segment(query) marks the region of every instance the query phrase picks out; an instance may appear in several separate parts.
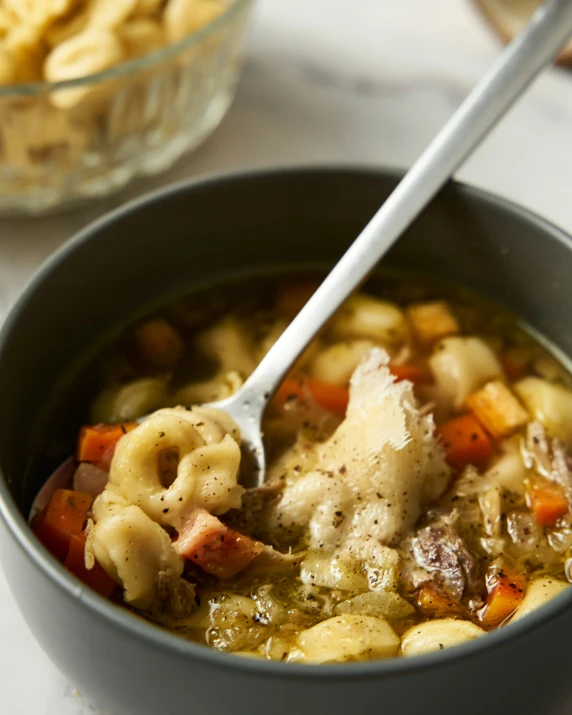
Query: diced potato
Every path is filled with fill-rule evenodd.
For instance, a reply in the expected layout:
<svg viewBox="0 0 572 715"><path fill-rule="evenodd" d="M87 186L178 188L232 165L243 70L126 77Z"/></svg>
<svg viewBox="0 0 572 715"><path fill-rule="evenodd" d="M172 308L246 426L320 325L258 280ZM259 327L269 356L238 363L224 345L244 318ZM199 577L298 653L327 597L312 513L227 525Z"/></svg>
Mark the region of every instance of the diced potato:
<svg viewBox="0 0 572 715"><path fill-rule="evenodd" d="M521 604L510 622L516 621L532 612L546 603L563 591L568 588L569 584L560 580L549 577L542 577L532 582L527 589L523 600Z"/></svg>
<svg viewBox="0 0 572 715"><path fill-rule="evenodd" d="M351 591L368 591L368 581L361 562L342 558L338 555L327 556L315 551L310 551L301 565L300 578L304 584Z"/></svg>
<svg viewBox="0 0 572 715"><path fill-rule="evenodd" d="M389 591L370 591L344 601L336 606L335 611L336 615L349 614L374 616L384 618L391 622L411 616L415 610L413 606L396 593Z"/></svg>
<svg viewBox="0 0 572 715"><path fill-rule="evenodd" d="M436 384L435 399L441 404L458 409L463 407L468 396L490 380L503 377L503 372L501 364L493 351L483 340L475 337L450 337L442 340L436 347L429 361L430 368L433 374Z"/></svg>
<svg viewBox="0 0 572 715"><path fill-rule="evenodd" d="M162 406L166 400L166 380L151 378L144 378L113 388L109 388L101 392L93 403L91 411L91 420L95 423L107 423L111 424L134 420L145 415Z"/></svg>
<svg viewBox="0 0 572 715"><path fill-rule="evenodd" d="M515 384L514 389L534 419L540 422L552 436L559 438L568 446L572 446L572 390L536 377L527 377Z"/></svg>
<svg viewBox="0 0 572 715"><path fill-rule="evenodd" d="M459 620L451 618L444 618L424 622L417 625L408 630L402 638L401 649L403 656L409 657L428 653L464 643L484 635L485 631L469 621Z"/></svg>
<svg viewBox="0 0 572 715"><path fill-rule="evenodd" d="M446 302L442 301L432 301L434 302L421 303L412 305L407 308L407 315L411 324L415 338L422 345L427 346L431 345L441 339L449 336L458 334L460 330L459 324Z"/></svg>
<svg viewBox="0 0 572 715"><path fill-rule="evenodd" d="M399 638L387 622L370 616L345 614L324 621L301 633L298 637L298 645L304 656L304 661L315 663L338 662L376 658L387 658L395 655L399 646Z"/></svg>
<svg viewBox="0 0 572 715"><path fill-rule="evenodd" d="M336 343L320 351L312 360L309 365L309 373L311 377L330 384L334 384L343 386L347 385L351 376L363 357L376 344L370 340L355 340Z"/></svg>
<svg viewBox="0 0 572 715"><path fill-rule="evenodd" d="M342 339L368 339L388 345L398 345L406 341L409 336L408 324L402 310L392 303L361 294L355 294L348 299L335 315L330 324L330 331L333 336Z"/></svg>
<svg viewBox="0 0 572 715"><path fill-rule="evenodd" d="M502 488L516 493L523 496L525 492L525 480L527 472L520 453L512 452L502 455L484 475L487 479Z"/></svg>
<svg viewBox="0 0 572 715"><path fill-rule="evenodd" d="M505 437L526 424L529 420L529 415L508 387L498 379L488 383L481 389L467 397L467 404L479 420L492 435L497 438Z"/></svg>

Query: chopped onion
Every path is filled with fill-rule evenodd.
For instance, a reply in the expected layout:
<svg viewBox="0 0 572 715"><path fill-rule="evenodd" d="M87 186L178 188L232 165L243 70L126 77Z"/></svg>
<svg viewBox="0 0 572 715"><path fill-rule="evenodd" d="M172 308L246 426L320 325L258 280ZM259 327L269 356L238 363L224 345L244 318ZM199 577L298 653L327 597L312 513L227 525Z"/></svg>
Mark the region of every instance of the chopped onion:
<svg viewBox="0 0 572 715"><path fill-rule="evenodd" d="M336 606L334 613L338 615L347 613L352 614L373 616L386 619L393 621L409 617L414 613L414 608L404 599L396 593L385 591L371 591L342 602Z"/></svg>
<svg viewBox="0 0 572 715"><path fill-rule="evenodd" d="M493 486L479 497L479 504L483 515L485 531L488 537L494 537L500 535L500 524L502 513L500 491L497 486Z"/></svg>
<svg viewBox="0 0 572 715"><path fill-rule="evenodd" d="M560 554L566 553L572 546L572 529L566 527L564 528L556 529L549 533L547 537L548 542L554 551Z"/></svg>
<svg viewBox="0 0 572 715"><path fill-rule="evenodd" d="M533 552L538 547L539 537L539 530L537 524L533 515L529 513L514 511L507 514L506 520L507 526L507 530L514 544L520 552L527 553Z"/></svg>
<svg viewBox="0 0 572 715"><path fill-rule="evenodd" d="M492 537L486 538L486 537L479 540L483 548L491 557L496 558L503 554L505 550L506 544L505 539L497 537Z"/></svg>
<svg viewBox="0 0 572 715"><path fill-rule="evenodd" d="M109 473L87 462L81 462L74 473L73 484L74 491L75 490L87 493L95 497L102 493L108 481Z"/></svg>

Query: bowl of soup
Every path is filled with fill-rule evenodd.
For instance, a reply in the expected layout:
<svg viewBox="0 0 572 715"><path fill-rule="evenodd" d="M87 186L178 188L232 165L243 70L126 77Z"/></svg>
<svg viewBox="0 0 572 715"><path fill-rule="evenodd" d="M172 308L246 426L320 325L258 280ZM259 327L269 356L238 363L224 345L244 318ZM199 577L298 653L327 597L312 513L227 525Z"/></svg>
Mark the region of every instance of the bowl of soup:
<svg viewBox="0 0 572 715"><path fill-rule="evenodd" d="M567 638L572 629L570 570L572 551L572 388L567 278L572 262L569 240L559 229L515 206L458 183L449 185L405 235L364 285L347 300L308 347L273 397L262 424L268 467L265 485L254 485L237 426L225 412L202 406L237 391L399 179L394 173L361 170L294 169L227 176L176 186L128 205L86 228L42 267L10 315L0 341L3 432L0 437L2 561L14 594L37 640L76 688L105 713L143 715L192 709L202 713L364 711L381 703L390 712L503 713L508 704L522 712L552 712L570 695Z"/></svg>

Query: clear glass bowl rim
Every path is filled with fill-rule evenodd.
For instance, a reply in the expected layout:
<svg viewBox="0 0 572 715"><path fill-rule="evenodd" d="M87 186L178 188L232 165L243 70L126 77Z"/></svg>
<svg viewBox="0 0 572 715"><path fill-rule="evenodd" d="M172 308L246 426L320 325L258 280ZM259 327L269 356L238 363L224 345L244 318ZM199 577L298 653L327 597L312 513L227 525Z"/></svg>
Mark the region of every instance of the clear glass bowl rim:
<svg viewBox="0 0 572 715"><path fill-rule="evenodd" d="M233 0L226 10L211 22L192 34L177 42L154 51L136 59L128 60L106 70L77 78L55 82L39 82L11 85L0 87L0 99L36 96L61 89L96 84L103 81L120 78L145 68L150 68L161 63L198 44L212 35L226 24L245 7L250 4L253 0Z"/></svg>

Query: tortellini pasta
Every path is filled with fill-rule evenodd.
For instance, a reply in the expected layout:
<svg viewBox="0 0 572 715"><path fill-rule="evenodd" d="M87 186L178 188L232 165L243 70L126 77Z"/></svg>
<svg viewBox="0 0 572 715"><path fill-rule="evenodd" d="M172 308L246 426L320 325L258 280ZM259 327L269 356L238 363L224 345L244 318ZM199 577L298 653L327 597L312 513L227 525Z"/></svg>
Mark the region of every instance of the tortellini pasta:
<svg viewBox="0 0 572 715"><path fill-rule="evenodd" d="M404 634L401 643L401 649L403 656L408 657L425 654L464 643L485 635L485 631L470 621L460 620L449 618L444 618L423 622L413 627Z"/></svg>
<svg viewBox="0 0 572 715"><path fill-rule="evenodd" d="M91 417L93 422L112 423L134 420L141 417L159 407L166 400L167 384L164 379L154 378L142 378L117 387L110 387L99 394L91 409Z"/></svg>
<svg viewBox="0 0 572 715"><path fill-rule="evenodd" d="M362 294L353 294L343 305L330 323L330 332L336 337L342 339L370 339L386 346L397 345L408 339L409 330L405 315L401 309L393 303Z"/></svg>
<svg viewBox="0 0 572 715"><path fill-rule="evenodd" d="M370 616L348 614L344 614L326 620L303 632L298 637L298 645L300 653L296 659L314 663L339 662L349 660L360 660L372 658L386 658L396 655L399 645L399 638L388 623L383 619Z"/></svg>
<svg viewBox="0 0 572 715"><path fill-rule="evenodd" d="M362 359L375 344L369 340L351 340L353 341L338 342L321 350L311 361L308 367L308 371L311 377L331 384L344 385L348 384L351 376Z"/></svg>
<svg viewBox="0 0 572 715"><path fill-rule="evenodd" d="M183 570L182 558L175 553L165 526L180 530L193 509L203 508L214 514L221 514L240 505L244 489L237 483L240 460L240 432L230 417L223 412L206 408L196 408L190 411L183 408L166 408L156 412L118 442L106 488L92 505L95 522L90 539L94 554L107 573L123 585L125 601L145 610L152 609L157 600L160 586L158 573L170 574L172 592L185 586L176 583ZM162 484L158 468L158 454L167 450L175 450L178 458L177 476L170 486Z"/></svg>

